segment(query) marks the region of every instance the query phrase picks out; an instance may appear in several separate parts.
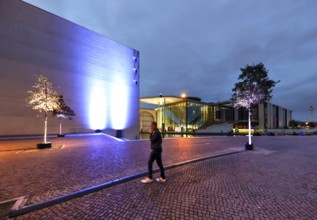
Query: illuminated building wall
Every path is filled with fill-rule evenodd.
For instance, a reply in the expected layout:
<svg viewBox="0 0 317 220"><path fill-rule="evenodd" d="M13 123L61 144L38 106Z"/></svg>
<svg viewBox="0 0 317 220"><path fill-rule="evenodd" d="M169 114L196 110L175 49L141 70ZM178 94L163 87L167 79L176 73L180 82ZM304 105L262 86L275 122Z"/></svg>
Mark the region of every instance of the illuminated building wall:
<svg viewBox="0 0 317 220"><path fill-rule="evenodd" d="M137 51L80 26L19 0L0 0L0 75L1 79L0 94L0 136L43 134L43 120L42 115L26 106L27 91L31 89L36 79L36 75L43 74L56 85L55 90L64 97L66 104L74 110L76 114L72 120L64 120L63 133L94 132L97 128L115 136L116 130L123 130L124 137L134 139L138 136L139 128L139 55ZM57 134L59 130L58 119L49 116L48 129L48 134Z"/></svg>

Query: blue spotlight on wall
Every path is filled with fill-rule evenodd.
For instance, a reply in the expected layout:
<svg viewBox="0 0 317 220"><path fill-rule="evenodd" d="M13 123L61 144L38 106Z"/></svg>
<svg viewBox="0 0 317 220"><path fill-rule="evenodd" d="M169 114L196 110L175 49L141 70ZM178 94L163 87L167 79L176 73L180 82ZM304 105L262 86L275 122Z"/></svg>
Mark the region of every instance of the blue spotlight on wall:
<svg viewBox="0 0 317 220"><path fill-rule="evenodd" d="M87 34L84 39L90 39L80 43L78 47L74 48L74 53L78 62L74 66L74 72L76 72L76 77L73 78L76 89L76 94L80 108L77 112L81 113L82 117L84 121L77 126L83 125L94 131L99 130L106 132L113 130L121 130L125 129L127 137L138 121L139 89L139 52L135 50L103 37L99 35L91 34L85 32L80 35ZM92 45L86 42L94 42Z"/></svg>

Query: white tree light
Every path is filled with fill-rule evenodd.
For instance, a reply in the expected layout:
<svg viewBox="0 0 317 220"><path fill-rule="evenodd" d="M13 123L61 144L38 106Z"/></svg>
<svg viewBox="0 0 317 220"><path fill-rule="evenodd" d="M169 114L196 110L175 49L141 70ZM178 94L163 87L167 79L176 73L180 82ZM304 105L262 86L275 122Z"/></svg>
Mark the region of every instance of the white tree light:
<svg viewBox="0 0 317 220"><path fill-rule="evenodd" d="M53 89L53 85L48 79L48 78L42 75L39 75L36 82L33 86L33 90L27 91L28 95L29 95L26 101L27 101L28 106L30 106L35 110L41 113L44 113L45 120L44 123L44 144L48 143L47 142L47 113L59 108L58 101L58 93L54 90Z"/></svg>

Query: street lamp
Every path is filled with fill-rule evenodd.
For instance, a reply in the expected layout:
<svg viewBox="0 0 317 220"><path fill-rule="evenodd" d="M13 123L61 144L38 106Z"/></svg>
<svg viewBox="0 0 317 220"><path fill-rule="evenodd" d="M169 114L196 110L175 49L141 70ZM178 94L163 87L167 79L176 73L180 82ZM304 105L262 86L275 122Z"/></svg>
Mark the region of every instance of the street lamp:
<svg viewBox="0 0 317 220"><path fill-rule="evenodd" d="M185 100L185 132L187 132L187 125L188 127L187 122L187 104L186 97L187 97L185 93L183 93L182 92L181 97L183 100L184 102Z"/></svg>
<svg viewBox="0 0 317 220"><path fill-rule="evenodd" d="M160 107L161 111L160 109L161 115L161 121L162 127L161 125L162 132L163 138L164 136L165 127L164 118L164 114L163 116L164 112L165 98L163 98L163 94L161 93L159 94L160 100Z"/></svg>

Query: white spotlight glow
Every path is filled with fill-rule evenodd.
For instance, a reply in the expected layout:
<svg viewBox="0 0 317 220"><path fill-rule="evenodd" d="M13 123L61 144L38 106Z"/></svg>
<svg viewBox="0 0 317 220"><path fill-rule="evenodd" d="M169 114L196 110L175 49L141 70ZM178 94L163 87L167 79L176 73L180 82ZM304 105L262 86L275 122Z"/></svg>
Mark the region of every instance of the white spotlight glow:
<svg viewBox="0 0 317 220"><path fill-rule="evenodd" d="M122 86L118 85L117 86L110 88L112 89L110 97L112 105L111 106L111 127L115 129L123 129L126 127L128 118L129 100L129 91L126 86L120 85Z"/></svg>
<svg viewBox="0 0 317 220"><path fill-rule="evenodd" d="M93 87L90 94L89 114L90 118L89 119L90 124L90 128L95 130L98 129L103 129L106 127L106 123L107 113L106 108L107 98L105 88L99 87Z"/></svg>

